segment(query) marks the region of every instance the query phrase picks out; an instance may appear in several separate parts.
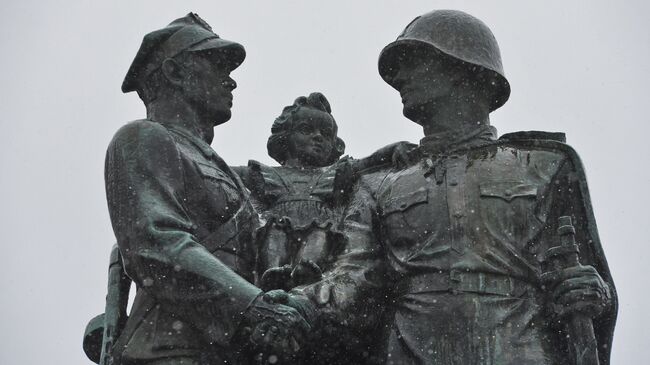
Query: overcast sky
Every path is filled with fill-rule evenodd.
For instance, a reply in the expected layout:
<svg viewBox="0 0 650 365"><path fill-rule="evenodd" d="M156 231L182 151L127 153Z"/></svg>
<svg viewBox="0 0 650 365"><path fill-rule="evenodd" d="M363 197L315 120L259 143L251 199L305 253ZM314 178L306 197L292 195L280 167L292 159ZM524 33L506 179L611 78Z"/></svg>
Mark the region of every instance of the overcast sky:
<svg viewBox="0 0 650 365"><path fill-rule="evenodd" d="M264 149L273 119L297 96L321 90L329 99L349 154L361 158L381 146L399 140L419 141L423 131L401 115L400 96L378 76L376 63L380 49L393 40L414 17L434 9L452 8L466 11L489 24L500 45L505 70L513 91L509 102L490 117L501 134L519 130L564 131L585 164L600 234L621 302L613 349L613 364L637 364L648 358L650 331L647 294L650 250L648 147L650 60L649 8L647 1L277 1L85 1L3 0L0 6L0 119L2 134L0 146L0 188L2 200L0 227L3 262L0 266L0 364L89 364L80 347L86 320L103 311L108 255L114 240L106 205L103 181L104 151L114 132L127 121L144 117L144 108L135 93L123 95L119 88L144 34L192 11L199 13L222 37L243 43L249 56L233 76L237 82L232 121L217 128L213 148L233 166L254 158L272 164Z"/></svg>

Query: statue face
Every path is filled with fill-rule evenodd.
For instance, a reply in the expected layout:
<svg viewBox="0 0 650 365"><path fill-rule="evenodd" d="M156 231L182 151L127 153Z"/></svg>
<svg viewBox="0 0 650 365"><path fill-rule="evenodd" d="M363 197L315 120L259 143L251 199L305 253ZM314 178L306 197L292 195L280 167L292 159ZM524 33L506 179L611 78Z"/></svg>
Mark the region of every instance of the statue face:
<svg viewBox="0 0 650 365"><path fill-rule="evenodd" d="M288 158L298 159L303 167L322 167L328 165L328 160L332 153L336 137L335 132L334 123L330 115L326 113L302 108L298 111L293 122L291 131L288 137L289 154Z"/></svg>
<svg viewBox="0 0 650 365"><path fill-rule="evenodd" d="M230 76L230 71L220 63L218 57L214 57L209 53L192 53L187 57L183 65L187 72L187 76L184 81L183 90L183 94L189 103L196 108L199 114L207 120L212 120L215 126L223 123L229 120L231 116L231 110L233 97L232 92L236 87L236 83Z"/></svg>
<svg viewBox="0 0 650 365"><path fill-rule="evenodd" d="M453 93L456 77L454 68L450 66L448 62L444 62L443 58L420 53L416 53L410 57L406 57L400 64L400 68L396 75L394 80L402 98L403 108L403 114L408 118L414 120L421 116L427 109L432 107L436 108L444 105L445 100L449 98Z"/></svg>

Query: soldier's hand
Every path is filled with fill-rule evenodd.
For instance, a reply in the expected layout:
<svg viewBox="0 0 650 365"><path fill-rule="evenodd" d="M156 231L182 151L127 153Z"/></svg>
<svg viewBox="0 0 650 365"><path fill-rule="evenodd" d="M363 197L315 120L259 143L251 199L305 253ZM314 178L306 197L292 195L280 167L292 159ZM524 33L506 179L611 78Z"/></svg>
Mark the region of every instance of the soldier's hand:
<svg viewBox="0 0 650 365"><path fill-rule="evenodd" d="M546 287L551 289L552 310L559 316L580 312L587 314L592 317L599 315L607 306L610 302L611 294L610 296L609 287L600 276L594 267L580 265L548 273L543 275L542 280Z"/></svg>
<svg viewBox="0 0 650 365"><path fill-rule="evenodd" d="M411 163L409 156L409 152L417 147L417 145L408 142L402 141L394 144L391 159L392 165L398 168L404 168Z"/></svg>
<svg viewBox="0 0 650 365"><path fill-rule="evenodd" d="M295 293L289 293L282 290L273 290L264 294L264 300L270 303L281 304L292 307L297 310L306 321L312 326L316 323L316 308L310 299L303 295Z"/></svg>
<svg viewBox="0 0 650 365"><path fill-rule="evenodd" d="M280 359L289 359L299 351L311 328L307 322L296 309L286 305L269 302L261 295L248 307L244 314L246 327L245 332L249 333L249 340L250 344L258 353L269 356L273 355Z"/></svg>

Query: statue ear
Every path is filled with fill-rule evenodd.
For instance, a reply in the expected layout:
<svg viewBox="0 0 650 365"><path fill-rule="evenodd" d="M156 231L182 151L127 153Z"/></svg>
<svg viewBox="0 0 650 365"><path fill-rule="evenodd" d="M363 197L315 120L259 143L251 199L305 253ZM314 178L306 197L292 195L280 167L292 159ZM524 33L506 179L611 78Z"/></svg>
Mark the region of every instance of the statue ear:
<svg viewBox="0 0 650 365"><path fill-rule="evenodd" d="M176 86L180 86L183 81L185 77L185 73L183 67L175 60L171 58L166 58L163 62L161 66L161 71L165 78L172 84Z"/></svg>
<svg viewBox="0 0 650 365"><path fill-rule="evenodd" d="M341 154L342 156L345 151L345 147L346 147L344 142L341 138L337 137L336 136L335 146L334 144L335 149L339 155L340 156Z"/></svg>
<svg viewBox="0 0 650 365"><path fill-rule="evenodd" d="M345 152L345 144L344 142L341 138L337 137L334 143L334 147L332 151L327 165L332 164L339 160L340 156Z"/></svg>

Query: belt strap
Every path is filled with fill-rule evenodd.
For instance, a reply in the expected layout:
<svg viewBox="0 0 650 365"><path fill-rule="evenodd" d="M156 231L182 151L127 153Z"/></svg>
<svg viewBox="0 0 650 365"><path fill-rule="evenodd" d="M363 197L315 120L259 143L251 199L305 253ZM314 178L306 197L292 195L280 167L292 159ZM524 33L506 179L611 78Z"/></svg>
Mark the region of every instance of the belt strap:
<svg viewBox="0 0 650 365"><path fill-rule="evenodd" d="M212 252L223 247L239 235L243 231L242 228L249 224L252 215L250 211L249 201L244 200L236 213L213 232L200 242Z"/></svg>
<svg viewBox="0 0 650 365"><path fill-rule="evenodd" d="M468 292L482 294L490 294L513 297L520 297L526 294L532 295L537 289L531 284L515 278L505 275L486 273L469 272L460 270L451 270L448 272L432 273L428 273L406 278L398 282L397 288L400 295L424 292L448 291L454 293Z"/></svg>

